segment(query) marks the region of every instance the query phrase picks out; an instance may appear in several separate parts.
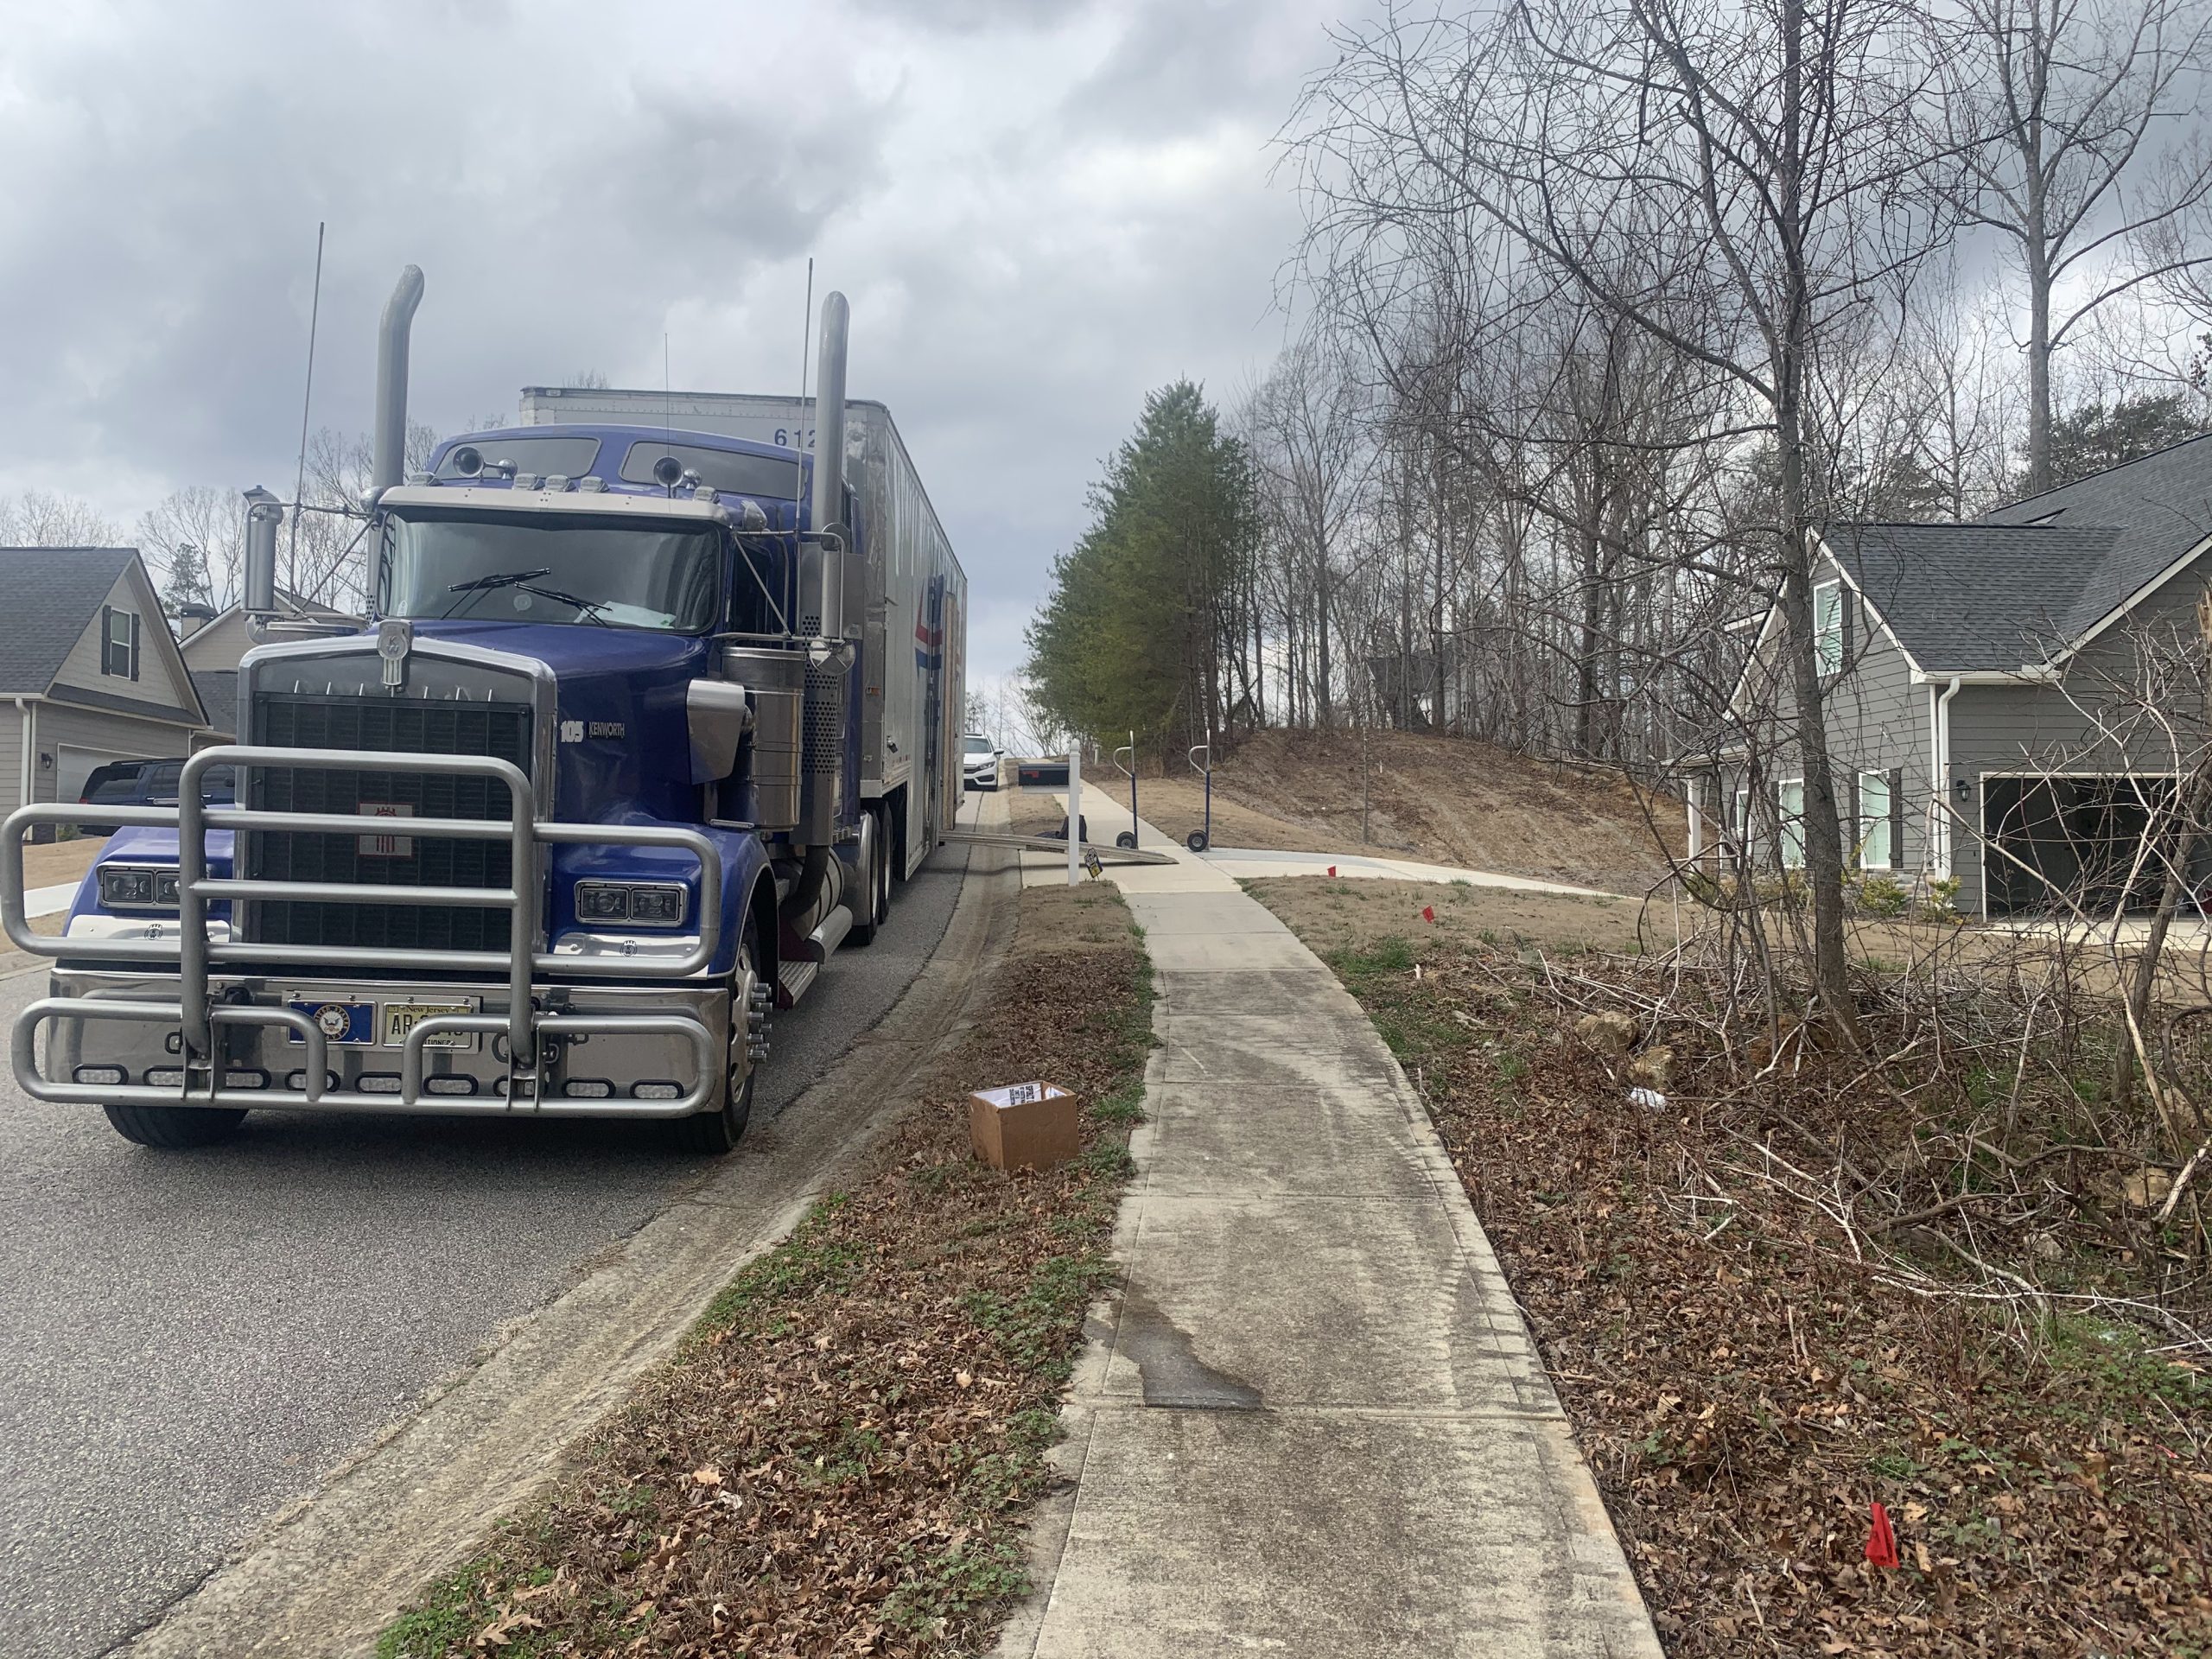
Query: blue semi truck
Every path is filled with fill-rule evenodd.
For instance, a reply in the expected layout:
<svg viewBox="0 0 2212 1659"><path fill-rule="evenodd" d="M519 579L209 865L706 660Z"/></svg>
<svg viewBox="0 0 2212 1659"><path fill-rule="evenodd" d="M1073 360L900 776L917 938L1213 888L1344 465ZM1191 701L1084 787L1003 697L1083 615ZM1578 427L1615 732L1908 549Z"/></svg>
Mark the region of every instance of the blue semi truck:
<svg viewBox="0 0 2212 1659"><path fill-rule="evenodd" d="M99 1105L124 1136L156 1147L199 1145L227 1135L255 1108L658 1118L699 1151L727 1151L744 1131L774 1011L795 1004L838 948L870 943L906 878L948 831L959 803L965 580L886 410L845 401L846 302L833 293L823 306L817 398L702 397L531 388L518 425L442 442L426 472L403 478L409 334L423 283L410 266L384 313L372 487L364 502L372 618L343 632L278 613L273 567L283 504L251 493L245 601L263 639L239 671L238 741L194 755L174 806L25 806L0 828L0 919L16 946L55 958L49 995L24 1010L12 1036L16 1079L35 1098ZM112 828L59 938L32 932L26 920L22 844L41 824ZM233 779L234 801L205 786L219 767Z"/></svg>

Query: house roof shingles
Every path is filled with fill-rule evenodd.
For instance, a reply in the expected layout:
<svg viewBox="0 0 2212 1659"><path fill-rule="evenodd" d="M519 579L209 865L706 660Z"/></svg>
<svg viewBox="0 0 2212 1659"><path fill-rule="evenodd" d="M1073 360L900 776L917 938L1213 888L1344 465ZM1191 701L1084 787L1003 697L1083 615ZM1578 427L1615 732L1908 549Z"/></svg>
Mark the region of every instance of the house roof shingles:
<svg viewBox="0 0 2212 1659"><path fill-rule="evenodd" d="M1967 524L1864 524L1837 526L1824 539L1840 563L1922 669L1935 673L2013 671L2053 660L2212 534L2212 435L2182 443L2037 496L1999 507Z"/></svg>
<svg viewBox="0 0 2212 1659"><path fill-rule="evenodd" d="M2046 523L2049 528L2110 527L2119 535L2101 565L2086 575L2063 626L2069 639L2092 627L2212 532L2212 435L2185 442L2035 497L2007 505L1983 516L1980 523L2015 526Z"/></svg>
<svg viewBox="0 0 2212 1659"><path fill-rule="evenodd" d="M0 594L5 594L6 621L0 628L0 695L45 694L74 644L135 556L130 549L92 548L0 548Z"/></svg>
<svg viewBox="0 0 2212 1659"><path fill-rule="evenodd" d="M2015 670L2047 660L2080 631L2070 624L2080 606L2083 588L2108 562L2122 535L2113 527L1869 524L1839 526L1825 539L1852 580L1921 668L1931 673Z"/></svg>

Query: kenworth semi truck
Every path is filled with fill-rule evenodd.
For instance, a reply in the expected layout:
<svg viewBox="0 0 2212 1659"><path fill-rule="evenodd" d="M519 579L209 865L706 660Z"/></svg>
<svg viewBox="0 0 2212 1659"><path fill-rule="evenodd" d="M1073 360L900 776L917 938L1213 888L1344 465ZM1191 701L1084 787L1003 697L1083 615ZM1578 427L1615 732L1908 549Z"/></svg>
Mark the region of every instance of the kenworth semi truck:
<svg viewBox="0 0 2212 1659"><path fill-rule="evenodd" d="M25 1009L12 1034L15 1075L34 1098L100 1105L120 1134L150 1147L198 1145L230 1133L253 1108L672 1119L685 1144L724 1152L744 1130L774 1010L795 1005L838 948L870 943L906 878L948 831L959 802L965 581L887 411L845 402L846 303L834 293L823 306L817 397L807 403L599 393L570 420L547 420L550 392L527 393L522 423L441 442L426 472L402 478L410 328L423 283L410 266L384 313L372 489L364 502L372 618L342 632L279 614L273 577L282 503L252 493L244 599L264 640L241 664L238 742L194 754L173 807L25 806L0 827L0 919L16 946L54 958L49 995ZM113 827L58 938L29 931L21 847L38 824ZM671 419L671 404L761 404L789 414L782 430ZM232 773L235 802L208 799L215 769Z"/></svg>

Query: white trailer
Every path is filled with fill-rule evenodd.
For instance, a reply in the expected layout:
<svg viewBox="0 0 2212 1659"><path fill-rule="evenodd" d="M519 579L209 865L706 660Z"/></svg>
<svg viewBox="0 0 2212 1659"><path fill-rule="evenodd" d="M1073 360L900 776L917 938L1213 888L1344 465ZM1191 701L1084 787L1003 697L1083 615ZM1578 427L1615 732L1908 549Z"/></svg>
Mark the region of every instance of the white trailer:
<svg viewBox="0 0 2212 1659"><path fill-rule="evenodd" d="M904 878L950 829L962 795L960 734L964 728L966 579L889 411L883 403L847 400L847 477L858 506L868 574L862 645L866 667L861 755L862 799L884 801L893 828L894 874ZM811 402L764 395L601 388L525 387L520 396L518 424L603 424L668 428L676 444L688 430L718 435L810 452L815 437Z"/></svg>

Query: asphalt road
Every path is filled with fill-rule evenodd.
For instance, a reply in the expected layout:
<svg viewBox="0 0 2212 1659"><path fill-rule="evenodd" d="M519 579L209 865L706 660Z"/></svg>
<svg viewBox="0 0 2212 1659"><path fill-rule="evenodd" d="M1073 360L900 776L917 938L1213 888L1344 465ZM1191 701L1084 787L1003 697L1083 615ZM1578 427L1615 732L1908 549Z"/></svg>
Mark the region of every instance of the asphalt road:
<svg viewBox="0 0 2212 1659"><path fill-rule="evenodd" d="M639 1228L699 1173L699 1161L664 1149L649 1125L257 1113L234 1142L191 1153L157 1153L124 1142L96 1109L35 1103L0 1076L0 1656L67 1659L102 1653L188 1591L247 1536L477 1351L501 1325L557 1295L592 1255ZM942 938L966 867L966 849L950 848L908 883L873 947L837 956L800 1009L779 1016L755 1116L777 1115L893 1004ZM42 973L0 981L0 1032L43 989Z"/></svg>

